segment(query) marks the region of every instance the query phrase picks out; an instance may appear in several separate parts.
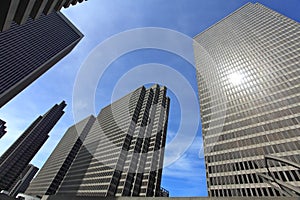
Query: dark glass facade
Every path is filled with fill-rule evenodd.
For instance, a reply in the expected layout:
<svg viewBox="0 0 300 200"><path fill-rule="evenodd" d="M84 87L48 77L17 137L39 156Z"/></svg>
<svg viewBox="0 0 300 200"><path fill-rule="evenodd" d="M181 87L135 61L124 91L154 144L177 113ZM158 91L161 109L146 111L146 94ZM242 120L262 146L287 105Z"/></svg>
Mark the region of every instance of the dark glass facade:
<svg viewBox="0 0 300 200"><path fill-rule="evenodd" d="M207 175L207 181L209 196L219 197L224 196L273 196L284 195L260 178L258 174L268 172L264 160L264 155L272 155L292 161L300 164L300 61L300 24L260 4L249 3L195 37L194 45L202 123L202 132L204 140L205 156ZM300 171L292 167L278 166L273 166L269 169L276 172L279 179L295 186L299 186Z"/></svg>
<svg viewBox="0 0 300 200"><path fill-rule="evenodd" d="M86 136L89 131L95 120L95 116L91 116L72 126L68 129L63 137L50 156L45 163L36 177L31 183L25 193L32 196L36 196L51 195L55 194L62 181L74 160Z"/></svg>
<svg viewBox="0 0 300 200"><path fill-rule="evenodd" d="M10 147L0 158L0 190L9 190L22 172L49 137L49 133L64 113L63 109L64 109L66 105L64 101L58 105L53 106L47 113L42 116L39 116L16 141Z"/></svg>
<svg viewBox="0 0 300 200"><path fill-rule="evenodd" d="M29 19L27 23L22 26L18 26L14 22L10 30L0 33L0 108L4 105L54 65L71 51L81 39L84 36L59 12L54 12L47 16L43 15L36 21Z"/></svg>
<svg viewBox="0 0 300 200"><path fill-rule="evenodd" d="M20 193L24 193L28 187L30 183L39 169L33 165L29 164L23 171L15 182L12 186L9 191L9 195L15 197Z"/></svg>
<svg viewBox="0 0 300 200"><path fill-rule="evenodd" d="M56 194L57 195L96 196L159 196L162 194L161 189L161 179L168 118L169 106L169 98L166 96L167 88L156 85L148 89L142 87L129 94L108 106L102 109L82 145L79 152L64 179Z"/></svg>
<svg viewBox="0 0 300 200"><path fill-rule="evenodd" d="M18 24L22 25L27 22L28 18L30 17L35 20L36 20L40 17L42 13L46 15L50 14L52 12L59 11L62 7L66 8L71 5L75 5L79 2L80 3L85 0L6 0L0 2L0 32L4 31L9 29L13 21Z"/></svg>

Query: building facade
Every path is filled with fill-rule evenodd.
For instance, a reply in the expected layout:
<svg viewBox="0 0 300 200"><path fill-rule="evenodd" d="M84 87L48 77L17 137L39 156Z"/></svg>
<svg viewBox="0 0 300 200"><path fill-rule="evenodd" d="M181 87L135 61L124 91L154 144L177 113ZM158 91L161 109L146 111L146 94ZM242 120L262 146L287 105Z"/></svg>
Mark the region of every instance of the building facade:
<svg viewBox="0 0 300 200"><path fill-rule="evenodd" d="M86 136L89 131L95 120L95 116L91 116L85 119L69 128L50 156L47 160L34 180L30 184L30 185L26 191L26 194L42 197L44 195L54 195L61 183L66 173L69 169L81 146Z"/></svg>
<svg viewBox="0 0 300 200"><path fill-rule="evenodd" d="M299 163L300 163L300 60L300 24L260 4L248 3L222 20L195 37L194 50L197 69L197 75L205 153L205 157L207 176L207 183L209 195L214 197L229 196L271 196L284 195L264 181L258 174L268 173L264 158L267 154ZM273 165L270 169L277 178L296 187L300 185L300 171L290 166Z"/></svg>
<svg viewBox="0 0 300 200"><path fill-rule="evenodd" d="M166 95L167 88L156 85L150 88L141 87L110 105L102 109L88 133L78 153L70 167L56 193L56 196L62 195L67 196L146 196L159 196L162 194L166 195L168 192L161 190L161 179L163 163L164 149L165 144L170 100Z"/></svg>
<svg viewBox="0 0 300 200"><path fill-rule="evenodd" d="M20 193L24 193L28 187L30 183L38 171L39 169L35 166L31 164L29 164L23 171L20 175L19 177L12 186L9 191L9 195L15 197Z"/></svg>
<svg viewBox="0 0 300 200"><path fill-rule="evenodd" d="M44 14L36 21L29 19L27 23L22 26L18 26L14 22L10 30L0 33L0 60L0 108L5 104L43 74L65 56L73 49L83 36L70 21L59 12L54 12L46 16Z"/></svg>
<svg viewBox="0 0 300 200"><path fill-rule="evenodd" d="M66 105L64 101L58 105L54 105L47 113L42 116L39 116L27 129L10 147L0 158L0 190L9 190L29 163L49 137L49 133L54 126L62 116L64 113L63 109L64 109Z"/></svg>
<svg viewBox="0 0 300 200"><path fill-rule="evenodd" d="M0 138L1 138L5 135L7 131L6 130L6 125L5 127L6 122L0 119Z"/></svg>
<svg viewBox="0 0 300 200"><path fill-rule="evenodd" d="M13 21L19 25L22 25L26 23L29 17L36 20L43 14L47 15L55 11L61 11L62 7L66 8L71 5L75 5L79 2L80 3L85 0L38 0L40 1L32 0L7 0L0 2L0 32L7 30L11 27Z"/></svg>

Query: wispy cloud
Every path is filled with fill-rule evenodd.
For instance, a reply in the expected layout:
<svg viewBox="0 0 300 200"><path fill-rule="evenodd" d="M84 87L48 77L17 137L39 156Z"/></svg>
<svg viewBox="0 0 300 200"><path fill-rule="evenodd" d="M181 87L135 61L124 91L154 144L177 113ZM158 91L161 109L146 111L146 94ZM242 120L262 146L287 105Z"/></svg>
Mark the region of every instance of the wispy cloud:
<svg viewBox="0 0 300 200"><path fill-rule="evenodd" d="M199 135L194 141L188 150L175 162L171 165L163 169L163 179L162 186L169 190L171 196L207 196L206 190L201 189L206 185L205 166L202 159L197 156L197 155L201 148L202 144L202 139ZM182 185L189 185L189 187L182 187Z"/></svg>

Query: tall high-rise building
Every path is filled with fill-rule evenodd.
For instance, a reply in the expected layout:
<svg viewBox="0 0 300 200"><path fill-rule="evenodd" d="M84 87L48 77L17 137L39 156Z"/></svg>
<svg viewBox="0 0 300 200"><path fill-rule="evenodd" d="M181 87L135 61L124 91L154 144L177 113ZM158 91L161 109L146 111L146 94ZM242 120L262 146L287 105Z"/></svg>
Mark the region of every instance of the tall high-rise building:
<svg viewBox="0 0 300 200"><path fill-rule="evenodd" d="M80 150L71 167L58 190L57 194L84 196L159 196L161 193L161 179L168 118L169 106L169 98L166 96L167 88L156 85L148 89L141 87L115 102L102 109L86 138Z"/></svg>
<svg viewBox="0 0 300 200"><path fill-rule="evenodd" d="M64 101L58 105L54 105L47 113L42 116L39 116L16 141L10 147L0 158L0 190L9 190L22 172L49 137L49 133L64 113L63 109L64 109L66 105Z"/></svg>
<svg viewBox="0 0 300 200"><path fill-rule="evenodd" d="M26 191L26 194L42 197L44 195L51 195L55 194L63 179L66 173L69 169L81 146L86 136L94 122L96 118L93 115L87 118L69 128L48 159L45 163L36 177L30 184L30 185Z"/></svg>
<svg viewBox="0 0 300 200"><path fill-rule="evenodd" d="M23 171L15 182L9 190L9 195L15 197L20 193L24 193L28 187L30 183L39 169L35 166L31 164L29 164Z"/></svg>
<svg viewBox="0 0 300 200"><path fill-rule="evenodd" d="M70 21L59 12L54 12L46 16L42 15L38 20L29 19L27 23L22 26L18 26L14 22L10 30L0 33L0 108L5 104L43 74L65 56L73 49L83 36Z"/></svg>
<svg viewBox="0 0 300 200"><path fill-rule="evenodd" d="M59 11L62 7L66 8L71 5L75 5L79 2L80 3L85 0L6 0L0 2L0 31L4 31L9 29L13 21L20 25L22 25L26 23L29 17L35 20L38 19L41 15L43 13L47 15L54 11Z"/></svg>
<svg viewBox="0 0 300 200"><path fill-rule="evenodd" d="M56 191L55 195L75 196L155 196L168 195L167 191L161 189L161 180L168 119L169 107L170 99L166 96L167 88L155 85L150 88L141 87L122 98L102 109L90 128L77 155L72 163L70 168L64 177L62 182ZM50 162L57 162L49 159L44 167L45 171L34 180L30 186L26 193L33 195L41 195L39 184L49 186L43 181L49 179L46 176L46 171L50 172L49 176L53 176L52 172L59 168ZM60 141L67 145L63 148L69 149L73 145L75 140L73 135L76 127L77 132L81 134L82 126L85 122L81 122L68 130L65 137L71 137L73 141L69 143ZM62 144L55 149L56 152L61 152L63 147ZM54 153L50 156L54 158L59 153ZM61 167L62 162L58 158L58 163ZM42 195L46 191L42 189ZM55 194L53 189L51 194Z"/></svg>
<svg viewBox="0 0 300 200"><path fill-rule="evenodd" d="M6 125L6 122L0 119L0 138L1 138L5 135L7 131L5 130L6 128L5 123Z"/></svg>
<svg viewBox="0 0 300 200"><path fill-rule="evenodd" d="M201 114L208 188L209 196L265 196L282 195L279 189L270 185L260 178L258 174L268 172L264 159L265 155L271 155L298 163L300 163L300 64L300 24L260 4L248 3L195 37L194 51L197 69L197 74ZM291 185L298 187L300 183L300 172L296 168L276 165L268 168L277 178Z"/></svg>

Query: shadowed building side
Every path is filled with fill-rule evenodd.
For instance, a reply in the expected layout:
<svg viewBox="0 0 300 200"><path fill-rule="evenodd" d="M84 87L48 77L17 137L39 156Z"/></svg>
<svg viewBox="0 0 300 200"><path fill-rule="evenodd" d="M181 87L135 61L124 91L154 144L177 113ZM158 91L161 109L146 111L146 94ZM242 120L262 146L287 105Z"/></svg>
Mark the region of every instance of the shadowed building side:
<svg viewBox="0 0 300 200"><path fill-rule="evenodd" d="M61 11L62 7L67 8L71 5L75 5L84 1L85 0L5 0L0 2L0 32L8 30L10 28L13 21L19 25L22 25L26 23L29 17L32 19L36 20L43 14L47 15L53 12Z"/></svg>
<svg viewBox="0 0 300 200"><path fill-rule="evenodd" d="M20 175L19 177L11 187L9 190L9 195L15 197L20 193L24 193L28 187L30 183L39 169L35 166L31 164L29 164L23 171Z"/></svg>
<svg viewBox="0 0 300 200"><path fill-rule="evenodd" d="M39 172L26 191L26 195L27 194L34 196L52 195L55 194L70 167L78 152L85 138L91 127L95 121L95 116L91 116L87 118L69 128L64 135Z"/></svg>
<svg viewBox="0 0 300 200"><path fill-rule="evenodd" d="M22 26L17 26L14 22L10 30L0 33L0 96L0 108L4 105L52 67L70 52L76 46L83 36L70 21L59 12L54 12L47 16L43 15L36 21L29 19L27 23Z"/></svg>
<svg viewBox="0 0 300 200"><path fill-rule="evenodd" d="M89 196L159 196L163 194L161 188L161 178L167 127L170 99L166 96L167 88L156 85L148 89L144 87L139 88L108 106L102 109L86 138L78 154L66 175L56 195L73 195L86 197Z"/></svg>

